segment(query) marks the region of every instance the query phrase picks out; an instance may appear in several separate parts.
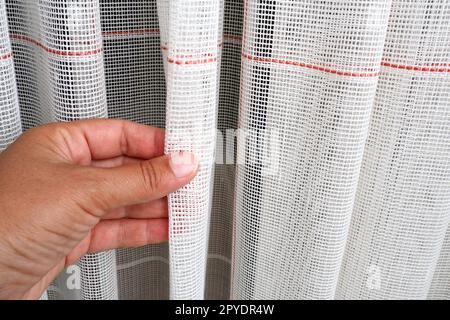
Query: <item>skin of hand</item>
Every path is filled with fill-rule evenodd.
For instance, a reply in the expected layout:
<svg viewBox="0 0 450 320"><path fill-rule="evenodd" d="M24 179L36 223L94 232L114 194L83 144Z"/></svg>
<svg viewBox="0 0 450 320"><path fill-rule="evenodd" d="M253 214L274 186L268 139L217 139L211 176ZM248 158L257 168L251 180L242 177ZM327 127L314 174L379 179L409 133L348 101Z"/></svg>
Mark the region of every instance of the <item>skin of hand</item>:
<svg viewBox="0 0 450 320"><path fill-rule="evenodd" d="M192 153L182 152L164 155L164 130L121 120L86 120L69 123L52 124L28 130L8 148L0 154L0 299L38 299L54 278L67 266L74 263L85 254L123 247L134 247L166 241L168 237L168 212L166 195L187 184L198 172L198 160Z"/></svg>

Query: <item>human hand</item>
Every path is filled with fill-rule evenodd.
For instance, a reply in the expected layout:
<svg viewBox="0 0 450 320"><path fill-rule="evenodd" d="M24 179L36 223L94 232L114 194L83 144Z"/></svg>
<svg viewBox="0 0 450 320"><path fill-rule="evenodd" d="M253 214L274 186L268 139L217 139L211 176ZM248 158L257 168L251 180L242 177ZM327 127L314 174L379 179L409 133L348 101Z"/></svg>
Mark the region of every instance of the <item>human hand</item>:
<svg viewBox="0 0 450 320"><path fill-rule="evenodd" d="M50 283L65 267L75 262L85 254L121 247L135 247L165 241L168 237L167 200L164 196L186 184L197 174L198 162L194 154L183 152L163 156L164 130L119 120L86 120L77 122L52 124L29 130L0 155L0 299L39 298Z"/></svg>

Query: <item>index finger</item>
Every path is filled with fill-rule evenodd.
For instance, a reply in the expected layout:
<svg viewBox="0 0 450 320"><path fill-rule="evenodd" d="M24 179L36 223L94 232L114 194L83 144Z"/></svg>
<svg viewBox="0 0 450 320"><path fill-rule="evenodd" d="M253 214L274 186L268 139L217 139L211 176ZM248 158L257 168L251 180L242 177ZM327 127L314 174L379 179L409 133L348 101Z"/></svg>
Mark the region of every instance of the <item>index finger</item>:
<svg viewBox="0 0 450 320"><path fill-rule="evenodd" d="M164 151L164 130L159 128L148 126L125 120L109 119L93 119L91 120L85 120L69 123L70 128L77 131L77 135L81 135L89 149L92 160L100 160L107 159L123 155L136 158L147 159L163 155Z"/></svg>

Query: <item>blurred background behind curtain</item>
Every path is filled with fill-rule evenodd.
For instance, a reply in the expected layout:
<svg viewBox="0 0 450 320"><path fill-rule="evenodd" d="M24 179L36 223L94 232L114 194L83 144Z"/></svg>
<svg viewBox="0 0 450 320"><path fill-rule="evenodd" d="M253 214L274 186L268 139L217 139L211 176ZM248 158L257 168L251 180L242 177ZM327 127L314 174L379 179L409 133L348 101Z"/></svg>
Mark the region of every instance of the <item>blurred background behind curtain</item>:
<svg viewBox="0 0 450 320"><path fill-rule="evenodd" d="M48 299L230 299L336 299L450 299L450 1L354 0L350 1L264 0L157 0L113 1L95 0L0 0L0 150L6 147L24 130L43 123L99 117L121 118L166 128L166 152L187 148L199 154L203 169L193 183L170 196L170 243L87 255L78 264L81 270L81 287L76 290L66 287L70 272L64 272L47 291ZM223 139L227 130L240 128L247 133L232 148ZM276 161L275 172L266 172L269 161Z"/></svg>

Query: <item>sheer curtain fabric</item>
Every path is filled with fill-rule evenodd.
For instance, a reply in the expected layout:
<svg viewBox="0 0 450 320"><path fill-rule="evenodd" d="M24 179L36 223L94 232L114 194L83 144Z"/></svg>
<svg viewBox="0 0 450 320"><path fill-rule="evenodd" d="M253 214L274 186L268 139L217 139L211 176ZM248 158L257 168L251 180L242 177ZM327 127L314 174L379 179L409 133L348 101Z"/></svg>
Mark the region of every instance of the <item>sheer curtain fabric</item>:
<svg viewBox="0 0 450 320"><path fill-rule="evenodd" d="M166 128L166 151L191 150L198 155L202 170L190 184L169 196L170 238L168 243L87 255L78 262L81 287L67 288L72 269L64 271L46 291L50 299L450 299L450 2L445 0L353 0L349 1L269 0L7 0L0 0L0 149L4 149L28 128L46 123L100 117L121 118Z"/></svg>

